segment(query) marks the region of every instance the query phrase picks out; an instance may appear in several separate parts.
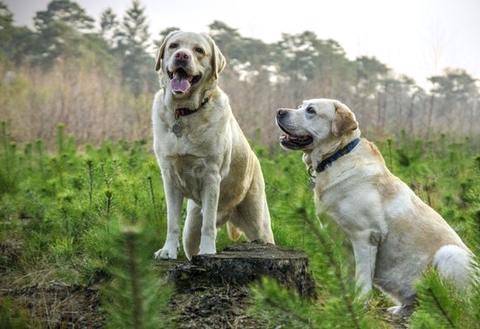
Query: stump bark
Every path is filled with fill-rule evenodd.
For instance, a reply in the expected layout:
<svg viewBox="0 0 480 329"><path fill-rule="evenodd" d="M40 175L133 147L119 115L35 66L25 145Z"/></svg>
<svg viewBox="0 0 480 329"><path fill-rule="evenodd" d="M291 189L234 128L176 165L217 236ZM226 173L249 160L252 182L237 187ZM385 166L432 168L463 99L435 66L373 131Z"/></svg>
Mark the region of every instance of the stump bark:
<svg viewBox="0 0 480 329"><path fill-rule="evenodd" d="M308 258L305 253L299 251L284 249L271 244L253 243L242 243L225 248L222 252L212 255L194 256L191 261L176 266L169 271L169 279L173 281L178 291L191 291L199 288L229 286L245 286L260 279L265 276L273 278L286 287L295 289L303 297L315 297L315 283L310 273L308 265Z"/></svg>

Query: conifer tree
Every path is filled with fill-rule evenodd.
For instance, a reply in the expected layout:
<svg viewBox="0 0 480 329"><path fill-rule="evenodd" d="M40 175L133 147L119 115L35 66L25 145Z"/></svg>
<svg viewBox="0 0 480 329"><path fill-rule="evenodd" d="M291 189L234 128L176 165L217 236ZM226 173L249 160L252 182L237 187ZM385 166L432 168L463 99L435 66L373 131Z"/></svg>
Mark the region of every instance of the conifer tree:
<svg viewBox="0 0 480 329"><path fill-rule="evenodd" d="M0 39L2 43L2 47L5 42L9 42L11 38L11 31L13 28L13 15L6 5L2 2L0 0Z"/></svg>
<svg viewBox="0 0 480 329"><path fill-rule="evenodd" d="M119 27L119 23L118 19L116 15L111 8L107 8L101 13L100 20L100 33L102 37L106 42L112 50L117 44L117 39L119 31L118 32Z"/></svg>
<svg viewBox="0 0 480 329"><path fill-rule="evenodd" d="M12 13L4 2L0 0L0 60L4 57L18 65L30 52L30 46L33 40L33 34L31 30L26 27L18 27L13 25L14 21Z"/></svg>
<svg viewBox="0 0 480 329"><path fill-rule="evenodd" d="M53 60L63 55L78 55L82 39L83 34L92 32L94 19L86 14L85 10L78 3L68 0L53 0L47 5L47 10L37 12L34 18L34 25L37 32L37 39L35 45L35 50L37 61L45 65L51 65Z"/></svg>
<svg viewBox="0 0 480 329"><path fill-rule="evenodd" d="M163 278L156 273L152 267L151 253L145 245L145 233L137 227L131 226L125 226L119 231L115 232L111 247L114 252L111 272L113 279L105 291L105 305L108 316L108 328L133 328L137 329L154 328L172 328L172 319L168 314L168 304L172 289L165 283Z"/></svg>
<svg viewBox="0 0 480 329"><path fill-rule="evenodd" d="M117 49L122 60L121 69L124 82L127 84L135 95L139 94L150 86L154 84L155 78L153 71L153 60L147 51L150 45L147 20L144 7L141 6L139 0L133 0L131 7L126 12L123 18L118 36L118 44Z"/></svg>

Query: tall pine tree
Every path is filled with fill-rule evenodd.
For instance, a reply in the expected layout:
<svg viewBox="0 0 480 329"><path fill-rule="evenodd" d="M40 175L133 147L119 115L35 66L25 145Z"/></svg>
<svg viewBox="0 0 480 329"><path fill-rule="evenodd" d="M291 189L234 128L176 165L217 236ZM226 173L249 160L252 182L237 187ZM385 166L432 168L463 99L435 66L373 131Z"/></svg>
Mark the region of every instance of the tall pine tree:
<svg viewBox="0 0 480 329"><path fill-rule="evenodd" d="M30 46L33 40L33 34L31 30L26 27L18 27L13 25L13 14L6 5L0 0L0 60L4 58L13 62L18 66L30 52Z"/></svg>
<svg viewBox="0 0 480 329"><path fill-rule="evenodd" d="M150 89L155 83L155 76L153 68L153 62L152 57L148 54L147 50L150 46L148 28L148 24L144 9L140 4L138 0L133 0L132 5L126 12L123 18L119 33L117 49L122 59L121 70L124 82L129 86L131 90L135 95L139 95L143 91Z"/></svg>
<svg viewBox="0 0 480 329"><path fill-rule="evenodd" d="M63 56L78 56L82 43L85 39L84 34L92 32L94 20L86 14L85 10L75 2L68 0L53 0L47 5L47 10L37 12L34 18L34 23L37 33L37 41L34 46L37 57L37 61L48 66L57 58Z"/></svg>
<svg viewBox="0 0 480 329"><path fill-rule="evenodd" d="M100 33L102 37L111 49L115 48L117 45L117 39L119 31L119 22L116 15L111 8L106 8L102 13L100 19Z"/></svg>
<svg viewBox="0 0 480 329"><path fill-rule="evenodd" d="M11 43L13 26L13 16L11 12L6 5L2 2L0 2L0 39L2 47L2 50L7 43Z"/></svg>

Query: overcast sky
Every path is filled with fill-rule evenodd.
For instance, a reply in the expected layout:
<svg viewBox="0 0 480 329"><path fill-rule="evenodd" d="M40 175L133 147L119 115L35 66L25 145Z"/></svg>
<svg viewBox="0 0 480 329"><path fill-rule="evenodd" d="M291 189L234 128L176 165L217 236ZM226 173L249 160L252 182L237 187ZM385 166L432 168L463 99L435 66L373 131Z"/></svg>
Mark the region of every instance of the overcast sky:
<svg viewBox="0 0 480 329"><path fill-rule="evenodd" d="M278 40L282 32L297 33L306 30L314 31L320 38L337 40L345 49L350 59L360 55L374 55L398 73L404 73L416 79L419 84L426 86L426 76L441 73L445 67L457 67L464 68L477 78L480 78L480 0L404 0L400 1L374 0L357 1L337 0L294 0L290 1L232 0L140 0L146 9L150 25L150 33L155 36L158 32L166 27L175 26L192 31L206 31L209 23L216 19L222 21L239 30L242 35L258 38L270 42ZM35 12L46 8L48 0L6 0L7 5L14 12L16 23L30 25ZM79 3L86 9L88 13L98 19L100 12L110 6L120 16L130 4L131 0L80 0Z"/></svg>

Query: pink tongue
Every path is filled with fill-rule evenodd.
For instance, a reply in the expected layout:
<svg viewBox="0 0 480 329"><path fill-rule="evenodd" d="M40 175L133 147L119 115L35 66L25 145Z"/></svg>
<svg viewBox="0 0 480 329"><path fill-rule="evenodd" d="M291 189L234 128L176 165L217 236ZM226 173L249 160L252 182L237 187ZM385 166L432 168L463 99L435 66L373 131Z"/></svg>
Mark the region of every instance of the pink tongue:
<svg viewBox="0 0 480 329"><path fill-rule="evenodd" d="M180 92L184 93L189 89L191 85L189 81L185 78L177 76L175 76L171 81L171 87L174 92Z"/></svg>

